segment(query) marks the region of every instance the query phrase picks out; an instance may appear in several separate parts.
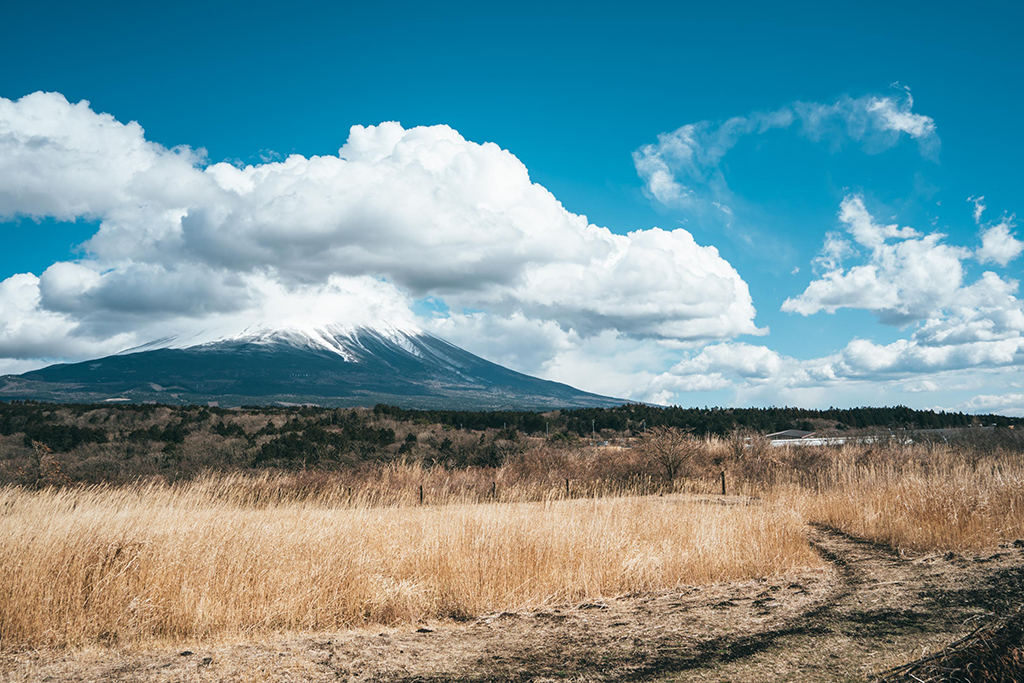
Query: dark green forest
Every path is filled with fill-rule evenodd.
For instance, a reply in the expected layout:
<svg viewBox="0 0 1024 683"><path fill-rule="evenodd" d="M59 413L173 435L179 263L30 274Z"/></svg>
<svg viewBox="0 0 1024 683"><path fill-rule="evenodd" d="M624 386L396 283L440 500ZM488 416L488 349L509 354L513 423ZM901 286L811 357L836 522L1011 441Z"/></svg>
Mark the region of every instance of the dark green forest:
<svg viewBox="0 0 1024 683"><path fill-rule="evenodd" d="M787 407L753 408L708 408L658 407L639 404L628 404L614 408L587 408L563 410L547 414L513 411L476 412L460 411L411 410L381 405L375 407L375 413L387 415L398 420L441 424L465 429L514 428L528 434L537 434L552 430L563 431L583 437L595 431L633 432L657 426L683 428L699 436L712 434L724 436L739 429L768 433L790 429L843 431L853 429L935 429L958 428L976 425L994 425L1004 427L1024 423L1024 419L1001 416L915 410L902 406L893 407L814 410Z"/></svg>

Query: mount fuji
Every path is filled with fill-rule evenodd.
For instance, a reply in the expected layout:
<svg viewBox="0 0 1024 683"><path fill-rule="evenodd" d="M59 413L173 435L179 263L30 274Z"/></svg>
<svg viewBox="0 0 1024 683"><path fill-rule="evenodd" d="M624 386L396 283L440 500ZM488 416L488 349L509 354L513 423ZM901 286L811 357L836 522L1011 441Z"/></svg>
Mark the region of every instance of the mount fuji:
<svg viewBox="0 0 1024 683"><path fill-rule="evenodd" d="M234 335L201 334L189 337L169 337L104 358L71 364L59 364L21 374L0 377L0 400L29 399L62 402L156 402L178 404L213 404L223 406L312 404L332 407L367 406L382 403L412 408L487 410L498 409L551 409L565 407L607 407L623 404L621 400L584 392L567 385L522 374L483 359L410 325L379 324L371 326L328 325L315 327L251 328Z"/></svg>

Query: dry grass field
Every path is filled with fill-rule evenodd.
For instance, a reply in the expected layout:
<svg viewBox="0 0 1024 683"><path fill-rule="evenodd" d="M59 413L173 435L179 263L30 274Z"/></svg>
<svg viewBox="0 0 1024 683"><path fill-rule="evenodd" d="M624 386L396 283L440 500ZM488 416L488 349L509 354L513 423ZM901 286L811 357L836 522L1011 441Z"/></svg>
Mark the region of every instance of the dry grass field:
<svg viewBox="0 0 1024 683"><path fill-rule="evenodd" d="M494 610L522 610L678 585L774 576L821 562L807 544L800 518L790 510L768 505L732 506L704 504L680 496L559 500L539 502L397 506L328 506L314 500L255 506L224 501L217 494L223 487L207 479L179 487L142 487L31 491L0 490L0 636L4 646L61 646L295 631L336 629L372 623L391 624L438 618L463 619Z"/></svg>
<svg viewBox="0 0 1024 683"><path fill-rule="evenodd" d="M938 648L978 615L1001 613L1024 594L1024 566L1011 545L1024 536L1024 463L1018 450L997 444L876 442L817 448L771 448L758 439L684 438L673 456L657 449L528 448L499 467L451 469L404 461L339 472L211 473L178 483L0 488L0 652L25 681L37 678L23 652L133 653L139 663L180 643L279 643L354 629L411 629L449 623L448 647L463 647L467 662L482 656L505 662L492 630L482 635L459 624L492 624L484 615L557 615L565 622L521 622L519 680L581 648L599 648L625 672L648 658L659 672L720 664L738 680L748 680L736 660L721 654L740 642L750 653L786 635L841 620L849 631L830 657L857 657L858 635L875 619L894 628L862 641L880 644L878 665L862 659L864 672L906 661L917 648ZM675 624L661 636L638 635L632 642L662 642L653 654L619 648L615 629L636 622L639 635L653 623ZM401 641L365 667L419 651L424 659L403 664L418 672L429 658L421 643ZM605 630L581 644L564 630L599 628L583 609L592 604L610 610ZM654 612L637 622L640 606L663 599L685 607L692 621ZM368 646L357 636L333 636L337 655L359 661ZM237 680L273 671L240 656ZM679 654L679 638L695 644L691 660ZM783 667L789 656L779 649L766 666ZM807 656L820 656L820 647L796 640ZM786 618L805 626L774 632ZM337 660L331 660L316 671L339 673ZM721 496L719 474L726 470L729 494ZM870 597L856 592L877 583ZM579 666L597 667L588 654ZM886 603L886 610L857 611Z"/></svg>

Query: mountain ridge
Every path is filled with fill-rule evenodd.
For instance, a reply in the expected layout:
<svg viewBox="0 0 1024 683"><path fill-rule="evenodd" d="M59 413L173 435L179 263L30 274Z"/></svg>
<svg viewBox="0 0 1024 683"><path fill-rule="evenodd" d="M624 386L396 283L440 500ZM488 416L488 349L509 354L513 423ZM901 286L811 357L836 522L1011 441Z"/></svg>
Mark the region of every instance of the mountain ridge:
<svg viewBox="0 0 1024 683"><path fill-rule="evenodd" d="M564 407L610 407L626 401L581 391L567 385L519 373L479 357L415 327L384 323L372 326L336 325L282 328L252 327L232 336L198 335L165 338L106 357L77 363L60 364L0 379L0 399L30 399L79 402L142 402L214 404L226 406L315 404L334 408L381 403L412 408L505 409L550 409Z"/></svg>

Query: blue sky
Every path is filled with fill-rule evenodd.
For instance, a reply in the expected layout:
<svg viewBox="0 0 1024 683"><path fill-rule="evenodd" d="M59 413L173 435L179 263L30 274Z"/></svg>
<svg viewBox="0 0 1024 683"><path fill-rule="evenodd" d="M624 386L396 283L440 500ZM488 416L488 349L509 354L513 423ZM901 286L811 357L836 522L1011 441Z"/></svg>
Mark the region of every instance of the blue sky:
<svg viewBox="0 0 1024 683"><path fill-rule="evenodd" d="M1023 402L1016 294L966 310L951 310L978 292L953 288L941 300L902 285L918 261L941 269L941 254L917 252L889 270L886 282L846 295L834 313L823 308L837 293L782 309L830 275L820 258L827 232L842 234L853 250L840 267L879 267L888 257L857 241L838 214L846 201L857 196L876 225L896 224L946 235L941 244L977 251L984 231L1001 225L1012 240L1022 202L1019 167L1024 141L1018 130L1024 57L1016 44L1024 10L1014 3L988 3L977 9L941 3L824 8L820 3L791 3L781 9L750 3L725 12L706 6L630 4L627 8L520 3L510 6L392 4L385 8L308 3L261 9L245 3L183 3L168 8L115 3L21 5L8 11L0 51L0 96L12 102L37 91L54 92L124 123L138 121L149 144L206 150L196 165L272 163L290 155L336 155L354 125L449 126L470 143L492 142L511 153L568 211L620 235L653 228L684 229L702 246L713 246L744 282L757 316L700 334L702 315L670 306L657 312L659 324L585 307L587 315L558 301L541 303L531 294L474 295L398 270L345 271L396 283L417 310L457 311L460 317L433 323L432 330L500 362L597 391L689 404L801 403L805 405L882 403L1017 412ZM144 258L105 246L79 246L114 218L108 209L63 212L11 202L0 207L5 248L0 255L0 279L43 272L56 262L76 262L105 275ZM84 343L37 347L9 330L31 326L8 301L7 367L13 371L56 358L86 357L145 333L230 309L207 301L173 319L119 309L95 296L87 314L81 302L61 304L43 279L40 305L63 317L65 334ZM636 163L636 153L683 126L703 122L712 132L729 119L751 121L770 112L822 112L843 102L827 126L797 122L733 137L727 151L696 178L677 167L673 176L695 199L686 202L660 201ZM1012 243L1001 243L1001 257L957 256L966 289L989 271L1008 284L1021 277ZM902 341L927 349L890 363L836 358L856 338L876 345L858 352L890 357ZM946 332L941 345L921 329L928 323L986 330L984 340ZM949 347L954 339L1003 344L998 350ZM890 102L892 118L876 120L872 102ZM898 116L934 130L892 128ZM977 221L969 197L982 197L986 208ZM761 355L768 366L748 367L740 361ZM911 311L894 323L892 306ZM627 291L642 306L644 289ZM792 376L797 361L813 365Z"/></svg>

